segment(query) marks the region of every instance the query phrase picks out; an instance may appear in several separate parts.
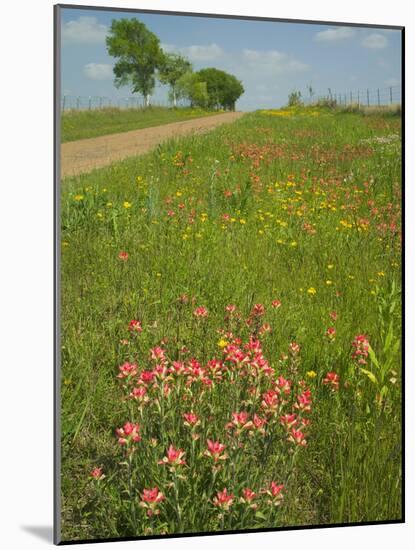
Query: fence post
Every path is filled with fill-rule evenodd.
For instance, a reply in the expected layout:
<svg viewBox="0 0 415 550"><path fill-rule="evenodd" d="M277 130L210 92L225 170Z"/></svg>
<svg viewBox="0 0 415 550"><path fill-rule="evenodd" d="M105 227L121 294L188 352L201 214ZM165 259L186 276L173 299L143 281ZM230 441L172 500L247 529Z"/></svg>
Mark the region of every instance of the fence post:
<svg viewBox="0 0 415 550"><path fill-rule="evenodd" d="M91 96L89 96L88 110L91 110L91 100L92 100Z"/></svg>
<svg viewBox="0 0 415 550"><path fill-rule="evenodd" d="M360 90L358 90L357 101L358 107L360 107Z"/></svg>
<svg viewBox="0 0 415 550"><path fill-rule="evenodd" d="M347 96L348 95L344 94L344 104L347 105Z"/></svg>
<svg viewBox="0 0 415 550"><path fill-rule="evenodd" d="M65 110L66 97L64 94L63 98L62 111L63 113Z"/></svg>
<svg viewBox="0 0 415 550"><path fill-rule="evenodd" d="M350 102L352 105L353 101L353 94L351 90L350 92Z"/></svg>
<svg viewBox="0 0 415 550"><path fill-rule="evenodd" d="M380 96L379 89L378 87L377 92L378 106L380 106Z"/></svg>
<svg viewBox="0 0 415 550"><path fill-rule="evenodd" d="M369 91L369 89L367 89L367 105L370 106Z"/></svg>
<svg viewBox="0 0 415 550"><path fill-rule="evenodd" d="M392 87L390 87L390 102L392 105L393 101L392 88Z"/></svg>
<svg viewBox="0 0 415 550"><path fill-rule="evenodd" d="M99 102L99 107L101 110L102 106L102 98L100 95Z"/></svg>
<svg viewBox="0 0 415 550"><path fill-rule="evenodd" d="M80 98L79 96L77 97L76 106L77 110L79 110L80 106Z"/></svg>

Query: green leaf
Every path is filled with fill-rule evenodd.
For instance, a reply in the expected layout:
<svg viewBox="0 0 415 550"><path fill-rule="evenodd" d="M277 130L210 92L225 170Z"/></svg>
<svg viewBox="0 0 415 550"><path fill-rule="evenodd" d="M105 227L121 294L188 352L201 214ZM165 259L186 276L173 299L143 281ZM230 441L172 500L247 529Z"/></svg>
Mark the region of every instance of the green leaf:
<svg viewBox="0 0 415 550"><path fill-rule="evenodd" d="M389 391L387 386L386 385L382 387L380 393L381 397L383 398L387 395L388 391Z"/></svg>
<svg viewBox="0 0 415 550"><path fill-rule="evenodd" d="M391 321L389 327L387 335L385 340L384 349L385 354L389 349L393 339L393 321Z"/></svg>
<svg viewBox="0 0 415 550"><path fill-rule="evenodd" d="M372 362L376 367L378 369L380 369L380 366L375 354L373 350L369 344L369 346L368 350L369 356ZM364 370L363 368L362 371Z"/></svg>
<svg viewBox="0 0 415 550"><path fill-rule="evenodd" d="M378 381L376 377L372 372L365 369L361 368L361 372L365 374L370 380L370 381L376 385L378 384Z"/></svg>
<svg viewBox="0 0 415 550"><path fill-rule="evenodd" d="M397 354L399 350L400 345L400 341L398 340L397 340L394 345L392 349L392 352L393 356Z"/></svg>

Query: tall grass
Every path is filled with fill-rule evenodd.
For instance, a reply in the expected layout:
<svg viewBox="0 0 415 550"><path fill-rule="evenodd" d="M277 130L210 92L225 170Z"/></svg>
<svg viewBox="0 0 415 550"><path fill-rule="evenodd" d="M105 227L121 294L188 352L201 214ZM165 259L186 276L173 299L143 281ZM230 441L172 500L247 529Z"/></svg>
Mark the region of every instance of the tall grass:
<svg viewBox="0 0 415 550"><path fill-rule="evenodd" d="M300 109L251 113L206 135L168 141L153 152L62 182L62 528L64 540L154 534L352 522L397 520L401 518L401 215L400 118ZM128 421L138 425L139 442L123 436L114 432ZM226 446L216 455L209 454L208 439ZM187 423L184 414L194 412L200 423ZM255 415L267 423L252 426ZM297 414L292 426L284 416ZM170 444L179 454L167 454Z"/></svg>
<svg viewBox="0 0 415 550"><path fill-rule="evenodd" d="M206 116L216 113L196 108L185 107L181 108L169 108L161 107L139 108L122 109L118 108L105 107L101 109L85 110L69 110L62 113L61 118L61 143L65 142L139 129Z"/></svg>
<svg viewBox="0 0 415 550"><path fill-rule="evenodd" d="M354 113L368 115L375 115L380 116L385 115L396 116L400 117L402 111L400 103L393 103L378 105L369 105L355 101L351 103L345 104L340 103L335 99L326 98L320 99L315 103L318 108L326 108L340 112L347 113Z"/></svg>

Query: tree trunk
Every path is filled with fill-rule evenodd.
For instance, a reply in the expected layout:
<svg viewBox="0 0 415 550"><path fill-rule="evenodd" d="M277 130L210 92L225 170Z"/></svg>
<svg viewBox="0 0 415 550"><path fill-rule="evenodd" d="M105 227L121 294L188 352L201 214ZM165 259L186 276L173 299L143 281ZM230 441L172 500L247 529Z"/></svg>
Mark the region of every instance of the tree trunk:
<svg viewBox="0 0 415 550"><path fill-rule="evenodd" d="M173 105L175 109L177 106L177 102L176 93L174 89L173 87Z"/></svg>
<svg viewBox="0 0 415 550"><path fill-rule="evenodd" d="M145 97L145 104L146 108L150 106L150 94L146 94Z"/></svg>

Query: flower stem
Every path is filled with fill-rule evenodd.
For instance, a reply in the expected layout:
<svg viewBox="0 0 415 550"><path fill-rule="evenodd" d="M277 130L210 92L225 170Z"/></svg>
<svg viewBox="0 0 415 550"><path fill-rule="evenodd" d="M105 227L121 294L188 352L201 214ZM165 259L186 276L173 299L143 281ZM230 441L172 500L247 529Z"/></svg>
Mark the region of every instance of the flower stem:
<svg viewBox="0 0 415 550"><path fill-rule="evenodd" d="M132 460L133 454L131 451L128 457L128 489L130 504L130 511L134 527L135 528L137 524L136 517L136 511L134 503L133 491L132 484Z"/></svg>

